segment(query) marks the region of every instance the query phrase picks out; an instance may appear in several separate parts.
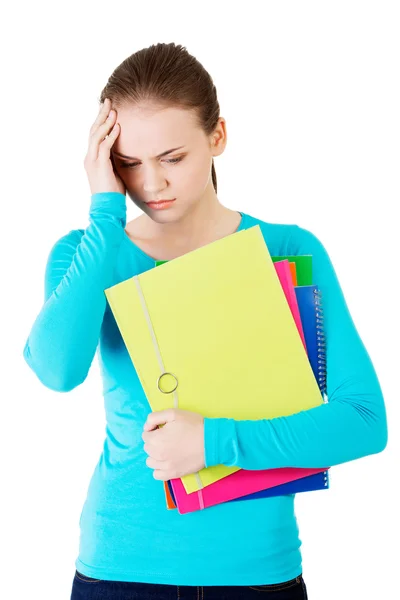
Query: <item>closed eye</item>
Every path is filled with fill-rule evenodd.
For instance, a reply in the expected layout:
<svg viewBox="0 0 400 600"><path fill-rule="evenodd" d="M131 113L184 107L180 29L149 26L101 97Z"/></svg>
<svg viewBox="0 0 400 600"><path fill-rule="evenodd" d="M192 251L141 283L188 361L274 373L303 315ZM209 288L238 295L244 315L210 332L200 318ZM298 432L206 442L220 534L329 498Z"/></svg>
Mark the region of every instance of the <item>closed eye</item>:
<svg viewBox="0 0 400 600"><path fill-rule="evenodd" d="M184 158L182 157L178 157L176 158L170 159L166 159L166 162L171 164L175 164L179 162ZM135 167L135 166L139 164L140 163L134 162L136 163L121 163L121 168Z"/></svg>

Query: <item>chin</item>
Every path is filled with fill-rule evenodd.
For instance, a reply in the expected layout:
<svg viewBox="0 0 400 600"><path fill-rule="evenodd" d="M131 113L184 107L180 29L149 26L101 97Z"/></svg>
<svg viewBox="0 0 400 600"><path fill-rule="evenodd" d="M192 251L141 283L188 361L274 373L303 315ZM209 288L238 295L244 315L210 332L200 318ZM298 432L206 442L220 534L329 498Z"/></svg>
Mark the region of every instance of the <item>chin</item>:
<svg viewBox="0 0 400 600"><path fill-rule="evenodd" d="M171 207L167 209L163 210L153 210L145 205L143 209L142 209L145 214L154 221L160 223L166 223L178 220L177 219L177 215L175 211Z"/></svg>

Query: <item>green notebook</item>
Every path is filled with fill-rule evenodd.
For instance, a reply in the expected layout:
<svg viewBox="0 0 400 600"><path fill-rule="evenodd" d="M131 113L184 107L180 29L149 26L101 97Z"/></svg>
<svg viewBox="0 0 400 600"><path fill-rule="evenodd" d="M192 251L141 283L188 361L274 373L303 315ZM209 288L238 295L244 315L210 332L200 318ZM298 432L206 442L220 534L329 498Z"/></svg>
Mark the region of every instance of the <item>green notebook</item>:
<svg viewBox="0 0 400 600"><path fill-rule="evenodd" d="M313 285L312 276L312 255L301 255L297 256L291 255L285 256L271 256L273 262L278 262L286 259L296 264L297 285L300 286ZM155 261L157 266L169 261L160 261Z"/></svg>

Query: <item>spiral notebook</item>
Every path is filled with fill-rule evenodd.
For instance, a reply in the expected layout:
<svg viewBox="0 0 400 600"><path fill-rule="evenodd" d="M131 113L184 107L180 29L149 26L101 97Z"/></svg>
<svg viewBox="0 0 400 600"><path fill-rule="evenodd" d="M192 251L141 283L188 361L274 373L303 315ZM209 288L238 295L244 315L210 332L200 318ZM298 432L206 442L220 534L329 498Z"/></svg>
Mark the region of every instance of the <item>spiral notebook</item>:
<svg viewBox="0 0 400 600"><path fill-rule="evenodd" d="M307 285L300 287L295 287L295 291L303 327L310 363L324 399L326 402L327 382L326 351L326 342L324 325L323 301L321 292L318 285Z"/></svg>

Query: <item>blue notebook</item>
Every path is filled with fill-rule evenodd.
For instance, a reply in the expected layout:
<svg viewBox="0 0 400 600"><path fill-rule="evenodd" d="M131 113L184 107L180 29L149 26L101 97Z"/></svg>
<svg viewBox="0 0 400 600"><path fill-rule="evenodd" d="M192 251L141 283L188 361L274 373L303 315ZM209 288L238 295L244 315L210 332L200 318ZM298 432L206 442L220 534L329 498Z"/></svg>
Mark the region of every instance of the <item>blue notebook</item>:
<svg viewBox="0 0 400 600"><path fill-rule="evenodd" d="M321 293L317 285L307 285L305 286L296 286L294 287L298 304L309 359L313 372L325 401L327 400L326 393L326 344L324 332L324 323L322 299Z"/></svg>
<svg viewBox="0 0 400 600"><path fill-rule="evenodd" d="M230 500L232 502L283 495L294 494L301 492L312 491L329 488L329 482L328 471L323 471L297 480L288 482L284 484L279 485L244 496ZM168 481L168 487L172 498L176 506L176 503L172 486L170 481Z"/></svg>

